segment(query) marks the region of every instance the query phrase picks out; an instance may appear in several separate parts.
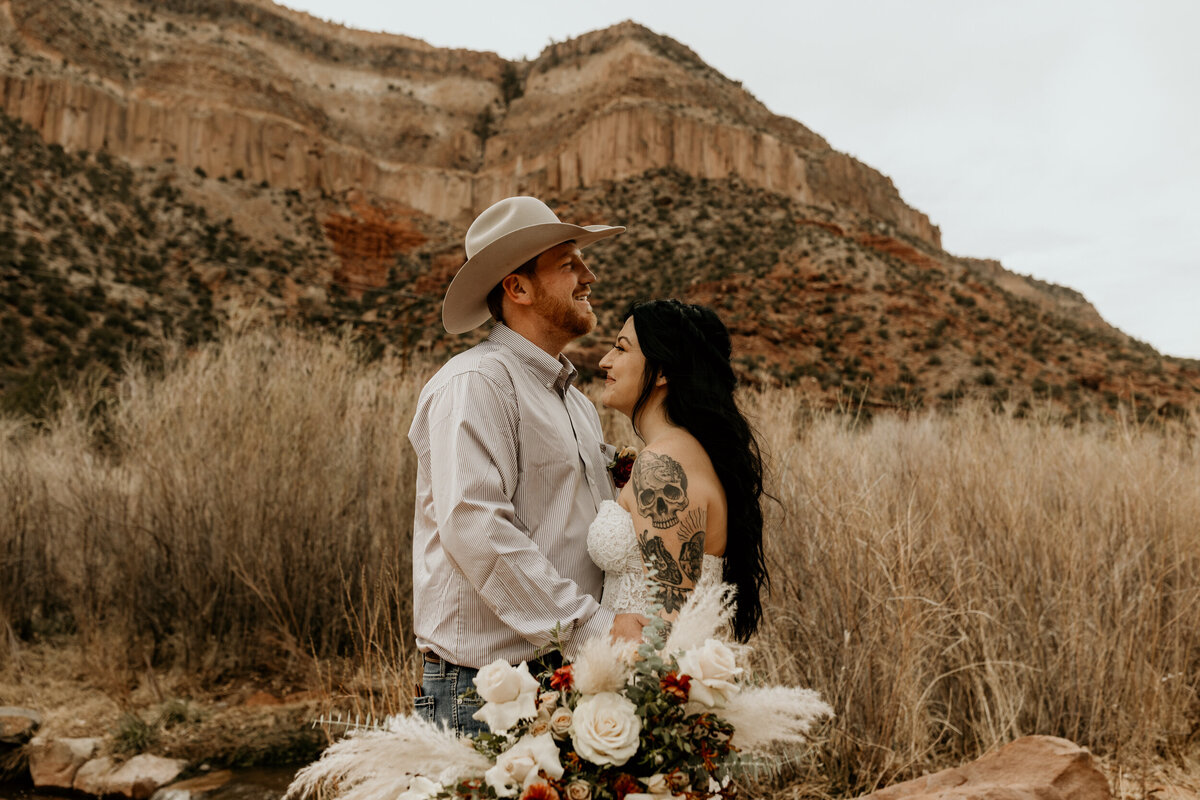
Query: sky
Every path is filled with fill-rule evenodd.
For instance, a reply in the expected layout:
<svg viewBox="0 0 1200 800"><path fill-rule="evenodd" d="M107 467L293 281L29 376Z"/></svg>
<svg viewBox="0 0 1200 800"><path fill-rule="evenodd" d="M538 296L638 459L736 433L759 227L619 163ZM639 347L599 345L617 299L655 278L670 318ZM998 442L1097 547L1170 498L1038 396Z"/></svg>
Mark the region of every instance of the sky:
<svg viewBox="0 0 1200 800"><path fill-rule="evenodd" d="M688 45L706 62L743 86L774 112L797 120L842 150L892 178L904 200L940 226L944 249L957 255L998 259L1008 269L1080 290L1108 322L1168 355L1200 358L1200 21L1197 0L1012 0L988 3L959 0L694 0L686 4L661 0L457 2L380 2L376 0L286 0L285 5L350 27L409 35L439 46L491 51L511 59L534 58L546 45L630 19Z"/></svg>

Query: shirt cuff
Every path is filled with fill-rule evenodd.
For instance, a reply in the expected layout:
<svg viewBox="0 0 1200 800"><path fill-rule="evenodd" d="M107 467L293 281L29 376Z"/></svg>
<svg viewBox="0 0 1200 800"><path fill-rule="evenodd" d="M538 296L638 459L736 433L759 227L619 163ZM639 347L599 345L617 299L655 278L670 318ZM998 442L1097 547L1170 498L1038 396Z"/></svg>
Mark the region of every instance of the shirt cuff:
<svg viewBox="0 0 1200 800"><path fill-rule="evenodd" d="M587 621L576 627L564 648L566 657L571 661L575 660L582 645L593 638L610 635L615 617L614 612L601 606Z"/></svg>

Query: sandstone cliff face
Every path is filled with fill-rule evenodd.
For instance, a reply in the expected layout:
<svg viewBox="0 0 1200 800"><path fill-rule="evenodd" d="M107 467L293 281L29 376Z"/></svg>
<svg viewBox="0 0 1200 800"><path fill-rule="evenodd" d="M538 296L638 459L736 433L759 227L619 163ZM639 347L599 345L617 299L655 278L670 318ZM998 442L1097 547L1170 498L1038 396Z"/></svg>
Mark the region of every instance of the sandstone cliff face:
<svg viewBox="0 0 1200 800"><path fill-rule="evenodd" d="M511 64L492 54L442 50L406 37L358 33L265 3L210 0L87 3L82 0L5 0L0 3L0 41L7 52L0 62L0 109L29 123L48 140L79 151L103 149L142 165L169 161L216 176L240 173L253 182L333 194L356 190L444 219L466 218L500 197L521 192L555 194L668 166L700 178L735 177L810 205L881 219L904 233L939 247L940 234L924 215L906 205L888 178L830 147L801 124L773 115L744 90L706 66L687 48L629 22L553 46L531 64Z"/></svg>

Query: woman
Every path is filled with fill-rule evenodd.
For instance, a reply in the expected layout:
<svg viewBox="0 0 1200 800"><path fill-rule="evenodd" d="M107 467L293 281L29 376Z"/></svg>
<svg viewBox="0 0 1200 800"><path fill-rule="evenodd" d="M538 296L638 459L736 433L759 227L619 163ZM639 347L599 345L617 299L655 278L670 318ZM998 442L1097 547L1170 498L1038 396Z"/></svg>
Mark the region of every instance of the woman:
<svg viewBox="0 0 1200 800"><path fill-rule="evenodd" d="M643 612L653 600L661 605L663 618L673 621L693 587L702 580L721 580L736 587L735 637L744 642L754 633L761 617L760 590L768 581L763 552L761 498L763 494L762 461L753 433L734 400L736 380L730 361L731 345L728 331L713 310L670 299L633 304L613 347L598 364L608 374L600 402L629 416L645 444L616 503L605 501L589 532L588 547L593 559L606 573L603 604L617 612Z"/></svg>

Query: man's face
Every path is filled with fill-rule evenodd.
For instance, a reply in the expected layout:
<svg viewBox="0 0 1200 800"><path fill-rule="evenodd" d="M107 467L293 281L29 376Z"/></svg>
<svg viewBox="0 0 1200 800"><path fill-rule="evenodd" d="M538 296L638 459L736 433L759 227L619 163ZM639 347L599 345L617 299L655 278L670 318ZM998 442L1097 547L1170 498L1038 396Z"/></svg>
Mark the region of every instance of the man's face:
<svg viewBox="0 0 1200 800"><path fill-rule="evenodd" d="M533 310L543 319L559 330L574 337L582 336L592 331L597 321L589 300L591 283L597 278L582 260L580 251L573 242L566 242L546 251L539 256L532 277Z"/></svg>

